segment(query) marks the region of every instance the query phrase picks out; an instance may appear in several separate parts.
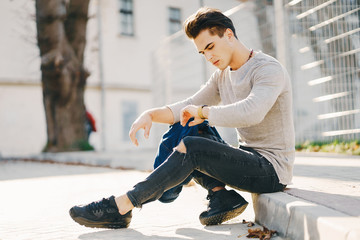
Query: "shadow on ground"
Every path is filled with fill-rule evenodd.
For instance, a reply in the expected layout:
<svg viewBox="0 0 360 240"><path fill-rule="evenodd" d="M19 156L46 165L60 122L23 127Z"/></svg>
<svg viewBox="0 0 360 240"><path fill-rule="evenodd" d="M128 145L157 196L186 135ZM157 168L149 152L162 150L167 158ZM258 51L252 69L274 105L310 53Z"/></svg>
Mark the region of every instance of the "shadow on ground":
<svg viewBox="0 0 360 240"><path fill-rule="evenodd" d="M80 235L78 239L87 240L96 240L105 239L109 240L126 239L132 239L155 240L173 240L194 239L198 240L219 239L236 239L241 236L238 234L244 233L241 235L246 236L247 234L247 228L243 226L240 222L236 224L225 224L216 226L204 227L203 229L195 228L182 228L176 229L174 234L168 232L164 232L164 234L169 236L161 236L161 234L147 235L142 234L139 230L131 229L105 230L92 233L88 233ZM151 228L151 226L148 227Z"/></svg>

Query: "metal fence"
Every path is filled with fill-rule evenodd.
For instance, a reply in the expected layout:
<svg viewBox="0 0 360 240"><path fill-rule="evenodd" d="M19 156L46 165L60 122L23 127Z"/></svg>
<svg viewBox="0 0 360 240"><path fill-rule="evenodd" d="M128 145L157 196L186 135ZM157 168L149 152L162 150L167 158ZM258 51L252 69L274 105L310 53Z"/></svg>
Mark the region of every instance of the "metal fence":
<svg viewBox="0 0 360 240"><path fill-rule="evenodd" d="M297 144L306 140L314 141L351 140L360 138L360 52L359 1L349 0L331 0L327 1L315 0L274 1L268 0L254 0L241 3L236 7L224 13L233 20L239 39L247 46L279 58L287 68L292 78L294 97L294 116ZM153 56L155 104L160 105L176 101L191 95L206 81L215 69L210 64L205 64L204 60L197 52L194 44L185 37L184 33L178 32L165 40ZM282 52L284 57L279 56Z"/></svg>
<svg viewBox="0 0 360 240"><path fill-rule="evenodd" d="M306 139L328 141L336 139L345 140L360 139L360 28L359 23L360 17L359 12L360 8L359 1L353 0L330 0L326 1L320 0L294 0L286 3L285 8L289 25L289 38L292 44L290 53L293 57L292 67L294 71L292 75L295 86L304 86L295 89L295 122L298 130L297 135L298 142ZM306 104L302 102L304 97L308 97ZM308 104L314 105L310 108Z"/></svg>

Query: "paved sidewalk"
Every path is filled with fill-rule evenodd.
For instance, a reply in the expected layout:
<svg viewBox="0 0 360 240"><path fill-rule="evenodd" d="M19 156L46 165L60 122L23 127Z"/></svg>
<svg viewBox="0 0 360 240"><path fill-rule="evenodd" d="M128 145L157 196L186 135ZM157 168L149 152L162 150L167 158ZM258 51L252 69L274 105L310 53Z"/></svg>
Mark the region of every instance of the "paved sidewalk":
<svg viewBox="0 0 360 240"><path fill-rule="evenodd" d="M209 240L234 239L246 239L247 229L246 224L241 224L242 220L253 221L254 215L252 206L248 206L247 210L240 216L224 224L217 226L205 227L200 224L198 216L206 207L206 191L196 185L185 187L179 198L171 204L163 204L157 201L146 205L140 210L135 209L133 213L133 221L128 229L111 230L86 228L75 223L67 214L72 205L86 203L106 197L122 193L147 176L147 172L131 170L119 170L107 168L18 161L0 161L0 187L1 191L0 204L0 240L40 240L44 239L65 240L69 239L94 240L105 239L109 240L128 239L144 240L197 239ZM243 196L251 203L251 197L248 193ZM252 228L261 226L256 225Z"/></svg>
<svg viewBox="0 0 360 240"><path fill-rule="evenodd" d="M198 222L198 215L206 208L205 191L198 186L187 187L174 203L164 204L157 202L146 205L141 211L135 210L130 228L125 230L105 230L89 229L75 224L69 217L67 211L74 204L85 203L125 191L147 176L147 172L139 171L152 169L153 151L143 151L121 155L114 153L77 153L43 154L28 157L33 159L59 162L106 166L117 168L133 169L128 171L105 168L51 164L43 164L36 162L0 162L0 188L4 197L0 197L0 240L13 239L165 239L246 239L247 226L240 223L243 219L253 222L255 213L250 205L242 216L220 226L204 227ZM257 222L271 229L279 231L279 236L271 239L296 239L360 240L360 157L325 154L297 154L295 163L293 184L284 192L258 195L253 195ZM245 193L244 197L251 203L252 197Z"/></svg>

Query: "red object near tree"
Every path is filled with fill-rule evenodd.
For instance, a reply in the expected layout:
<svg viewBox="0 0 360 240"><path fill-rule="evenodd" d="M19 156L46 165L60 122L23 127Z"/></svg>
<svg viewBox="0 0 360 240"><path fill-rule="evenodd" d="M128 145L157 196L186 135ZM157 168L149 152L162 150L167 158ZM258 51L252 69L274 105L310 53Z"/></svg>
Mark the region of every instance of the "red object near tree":
<svg viewBox="0 0 360 240"><path fill-rule="evenodd" d="M92 131L96 132L97 130L94 117L92 115L90 112L86 111L86 115L87 119L89 122L91 126L92 130Z"/></svg>

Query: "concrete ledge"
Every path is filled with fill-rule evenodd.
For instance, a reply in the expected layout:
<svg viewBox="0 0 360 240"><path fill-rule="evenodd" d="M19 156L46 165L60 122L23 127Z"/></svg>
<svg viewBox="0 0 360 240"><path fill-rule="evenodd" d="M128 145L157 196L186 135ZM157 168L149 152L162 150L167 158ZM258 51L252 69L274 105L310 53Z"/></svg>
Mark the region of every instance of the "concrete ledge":
<svg viewBox="0 0 360 240"><path fill-rule="evenodd" d="M348 215L321 205L309 202L297 197L292 196L284 192L277 192L279 193L263 194L252 194L256 222L270 229L274 229L278 231L279 236L285 239L298 240L310 239L313 240L356 240L360 239L360 218Z"/></svg>

